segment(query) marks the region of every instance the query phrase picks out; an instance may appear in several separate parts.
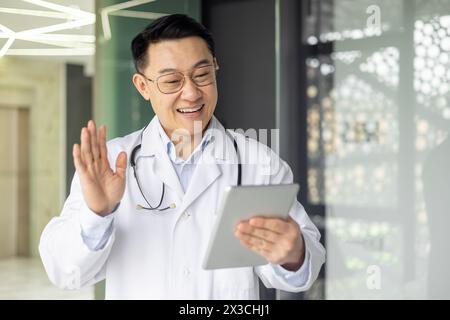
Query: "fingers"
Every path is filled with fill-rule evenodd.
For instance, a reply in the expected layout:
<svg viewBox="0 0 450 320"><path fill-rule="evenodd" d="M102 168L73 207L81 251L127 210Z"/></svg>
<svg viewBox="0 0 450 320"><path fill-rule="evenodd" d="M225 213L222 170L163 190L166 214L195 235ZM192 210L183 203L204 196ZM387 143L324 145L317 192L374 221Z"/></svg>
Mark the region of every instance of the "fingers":
<svg viewBox="0 0 450 320"><path fill-rule="evenodd" d="M82 173L85 171L85 167L81 159L81 154L80 147L78 144L74 144L73 149L73 155L74 163L76 170Z"/></svg>
<svg viewBox="0 0 450 320"><path fill-rule="evenodd" d="M237 236L240 241L241 244L246 247L267 258L269 257L271 253L274 249L274 244L263 239L246 234L243 233L239 231L236 231L235 235Z"/></svg>
<svg viewBox="0 0 450 320"><path fill-rule="evenodd" d="M238 237L242 244L250 248L255 249L271 252L275 248L277 243L279 239L279 235L269 230L251 227L248 223L244 222L238 225L235 233L236 237Z"/></svg>
<svg viewBox="0 0 450 320"><path fill-rule="evenodd" d="M291 260L290 255L297 253L293 251L294 246L293 242L281 237L275 243L259 237L244 233L236 229L235 235L239 239L241 244L245 247L257 253L266 258L269 262L277 264L281 264L289 260Z"/></svg>
<svg viewBox="0 0 450 320"><path fill-rule="evenodd" d="M285 220L277 218L255 217L247 221L240 222L236 227L235 235L240 241L242 245L263 256L269 261L273 263L280 263L297 259L298 253L300 249L299 240L301 236L300 230L296 222L292 219Z"/></svg>
<svg viewBox="0 0 450 320"><path fill-rule="evenodd" d="M98 160L100 156L99 145L98 147L97 136L95 121L91 120L88 122L88 129L90 141L92 155L94 161Z"/></svg>
<svg viewBox="0 0 450 320"><path fill-rule="evenodd" d="M291 225L288 221L278 218L256 217L254 217L249 220L249 224L254 227L256 228L260 228L270 230L279 234L283 234L288 232L290 231Z"/></svg>
<svg viewBox="0 0 450 320"><path fill-rule="evenodd" d="M100 156L103 161L108 161L107 153L106 138L106 128L103 124L99 129L98 136L98 141L100 148Z"/></svg>
<svg viewBox="0 0 450 320"><path fill-rule="evenodd" d="M82 128L81 133L81 158L83 162L88 168L92 166L93 162L93 156L91 150L90 135L87 129L86 128Z"/></svg>
<svg viewBox="0 0 450 320"><path fill-rule="evenodd" d="M274 243L278 241L281 235L277 233L270 230L261 228L257 228L249 224L244 222L245 223L241 223L237 226L237 230L245 234L263 239L269 242Z"/></svg>
<svg viewBox="0 0 450 320"><path fill-rule="evenodd" d="M268 251L260 247L249 244L242 241L241 240L241 244L251 250L266 258L268 261L270 256L270 251Z"/></svg>
<svg viewBox="0 0 450 320"><path fill-rule="evenodd" d="M125 178L127 163L127 154L124 152L120 152L116 160L116 174L122 178Z"/></svg>
<svg viewBox="0 0 450 320"><path fill-rule="evenodd" d="M274 233L278 236L277 240L274 242L285 242L289 243L297 241L301 233L299 225L290 217L286 220L279 218L254 217L249 220L250 226L256 229L260 229L270 231ZM266 234L261 231L259 231L259 234Z"/></svg>
<svg viewBox="0 0 450 320"><path fill-rule="evenodd" d="M105 165L109 166L107 155L106 138L106 126L101 126L97 132L96 126L94 120L89 120L87 127L82 128L80 138L81 142L80 151L80 156L79 161L88 169L93 169L98 170L100 165ZM103 162L99 162L100 159Z"/></svg>
<svg viewBox="0 0 450 320"><path fill-rule="evenodd" d="M99 164L98 160L104 161L104 163L109 169L106 140L106 128L104 125L99 128L98 133L94 121L89 120L87 128L82 128L81 133L81 148L77 145L74 146L74 163L79 167L85 170L93 168L94 170L98 170L97 164ZM125 174L127 165L127 156L125 152L121 152L116 159L116 172L120 177L125 178Z"/></svg>

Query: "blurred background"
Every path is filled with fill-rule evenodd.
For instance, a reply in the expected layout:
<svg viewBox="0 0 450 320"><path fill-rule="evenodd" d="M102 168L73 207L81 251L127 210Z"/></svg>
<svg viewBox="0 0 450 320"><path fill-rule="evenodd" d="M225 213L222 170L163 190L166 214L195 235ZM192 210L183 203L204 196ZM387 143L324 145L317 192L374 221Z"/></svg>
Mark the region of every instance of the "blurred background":
<svg viewBox="0 0 450 320"><path fill-rule="evenodd" d="M294 294L261 288L262 299L450 299L450 237L447 228L450 222L450 0L133 0L0 0L0 299L103 299L103 284L71 292L53 288L45 273L37 249L41 232L50 219L59 213L67 196L74 171L71 153L73 143L78 142L80 130L90 118L108 125L109 139L142 128L154 114L130 82L134 70L130 49L131 39L154 19L166 14L185 13L197 19L212 31L217 45L219 100L215 115L230 129L280 129L276 148L293 169L295 180L301 187L298 198L322 233L322 241L327 250L327 261L313 287L307 292Z"/></svg>

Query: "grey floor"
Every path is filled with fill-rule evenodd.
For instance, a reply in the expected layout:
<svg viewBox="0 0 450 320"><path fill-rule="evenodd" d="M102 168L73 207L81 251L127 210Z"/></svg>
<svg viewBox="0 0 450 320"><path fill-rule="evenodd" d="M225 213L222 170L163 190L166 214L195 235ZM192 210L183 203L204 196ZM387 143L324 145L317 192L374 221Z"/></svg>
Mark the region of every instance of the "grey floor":
<svg viewBox="0 0 450 320"><path fill-rule="evenodd" d="M69 299L78 300L90 300L94 299L94 288L90 287L75 291L67 291L59 289L52 285L47 276L39 258L9 258L0 260L0 300L35 299L44 299L65 300Z"/></svg>

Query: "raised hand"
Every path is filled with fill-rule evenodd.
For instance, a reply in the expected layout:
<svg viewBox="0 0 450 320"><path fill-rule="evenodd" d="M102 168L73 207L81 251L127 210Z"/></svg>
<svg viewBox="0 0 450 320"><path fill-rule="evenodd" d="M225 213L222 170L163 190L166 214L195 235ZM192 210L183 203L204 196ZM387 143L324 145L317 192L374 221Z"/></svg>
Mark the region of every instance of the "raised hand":
<svg viewBox="0 0 450 320"><path fill-rule="evenodd" d="M90 120L87 127L82 128L81 133L81 146L74 143L73 150L74 163L78 174L84 199L89 209L101 216L105 216L112 212L123 196L125 188L125 178L127 163L127 156L125 152L120 152L116 159L115 168L115 173L111 168L107 157L106 134L106 126L101 126L97 132L94 121Z"/></svg>

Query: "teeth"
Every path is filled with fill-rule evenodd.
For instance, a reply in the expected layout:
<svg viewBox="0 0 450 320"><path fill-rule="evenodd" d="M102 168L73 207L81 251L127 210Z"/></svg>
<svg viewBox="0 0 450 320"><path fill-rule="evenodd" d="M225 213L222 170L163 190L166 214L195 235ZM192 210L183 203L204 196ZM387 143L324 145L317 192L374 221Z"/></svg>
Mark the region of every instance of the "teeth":
<svg viewBox="0 0 450 320"><path fill-rule="evenodd" d="M179 109L177 110L183 113L186 113L193 112L197 111L201 109L203 105L200 106L195 108L187 108Z"/></svg>

